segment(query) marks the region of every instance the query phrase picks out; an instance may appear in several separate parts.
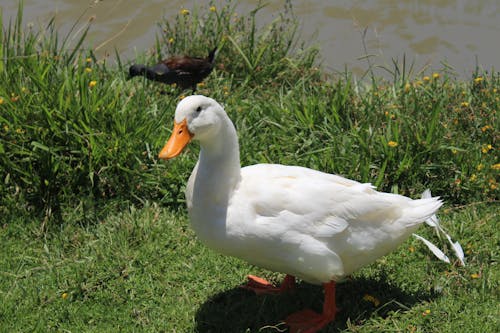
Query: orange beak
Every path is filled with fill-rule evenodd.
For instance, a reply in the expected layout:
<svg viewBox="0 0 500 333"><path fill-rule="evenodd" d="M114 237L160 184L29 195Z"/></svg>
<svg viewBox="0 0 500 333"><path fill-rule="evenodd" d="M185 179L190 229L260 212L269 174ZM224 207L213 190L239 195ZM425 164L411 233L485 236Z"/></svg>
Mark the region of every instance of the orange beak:
<svg viewBox="0 0 500 333"><path fill-rule="evenodd" d="M179 155L187 144L189 143L193 136L189 131L187 127L187 121L185 118L182 122L178 123L174 121L174 127L171 135L169 139L159 154L159 158L165 160L173 158Z"/></svg>

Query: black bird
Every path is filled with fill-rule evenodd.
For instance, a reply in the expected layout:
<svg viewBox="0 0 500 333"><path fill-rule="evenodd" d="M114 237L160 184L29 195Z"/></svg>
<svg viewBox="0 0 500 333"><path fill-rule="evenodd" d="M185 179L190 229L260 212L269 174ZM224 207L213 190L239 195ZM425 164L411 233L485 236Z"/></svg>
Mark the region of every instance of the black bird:
<svg viewBox="0 0 500 333"><path fill-rule="evenodd" d="M214 66L215 53L218 47L215 47L208 55L206 58L193 57L187 56L176 56L163 60L159 63L150 67L140 64L134 64L129 69L129 78L136 76L145 76L147 79L160 82L167 84L171 84L176 83L180 88L185 89L191 87L195 92L197 83L199 83L210 74Z"/></svg>

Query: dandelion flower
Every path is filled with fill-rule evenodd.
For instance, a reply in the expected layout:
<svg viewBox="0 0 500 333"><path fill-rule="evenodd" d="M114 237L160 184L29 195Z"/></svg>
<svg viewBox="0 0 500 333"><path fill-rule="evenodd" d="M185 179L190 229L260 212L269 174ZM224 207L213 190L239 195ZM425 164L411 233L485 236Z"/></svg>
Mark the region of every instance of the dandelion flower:
<svg viewBox="0 0 500 333"><path fill-rule="evenodd" d="M468 107L469 105L469 103L465 101L461 103L461 106L464 107Z"/></svg>
<svg viewBox="0 0 500 333"><path fill-rule="evenodd" d="M168 43L172 44L172 43L176 40L172 37L168 39Z"/></svg>
<svg viewBox="0 0 500 333"><path fill-rule="evenodd" d="M474 83L477 84L481 83L484 79L482 78L484 77L477 77L474 79Z"/></svg>
<svg viewBox="0 0 500 333"><path fill-rule="evenodd" d="M404 87L404 91L407 92L409 92L411 88L411 84L410 83L406 83Z"/></svg>
<svg viewBox="0 0 500 333"><path fill-rule="evenodd" d="M0 97L0 105L4 103L4 98Z"/></svg>
<svg viewBox="0 0 500 333"><path fill-rule="evenodd" d="M86 67L85 70L85 72L89 73L92 72L92 68L88 67Z"/></svg>
<svg viewBox="0 0 500 333"><path fill-rule="evenodd" d="M492 164L491 169L496 170L500 170L500 163L497 163L493 165Z"/></svg>
<svg viewBox="0 0 500 333"><path fill-rule="evenodd" d="M216 7L214 6L212 6L208 9L212 12L216 12Z"/></svg>
<svg viewBox="0 0 500 333"><path fill-rule="evenodd" d="M481 171L484 167L485 166L481 163L477 165L476 169L479 171Z"/></svg>
<svg viewBox="0 0 500 333"><path fill-rule="evenodd" d="M181 95L180 97L179 95L179 100L183 100L186 96L185 95Z"/></svg>
<svg viewBox="0 0 500 333"><path fill-rule="evenodd" d="M21 90L22 93L25 93L29 90L25 87L22 87Z"/></svg>
<svg viewBox="0 0 500 333"><path fill-rule="evenodd" d="M432 76L433 79L438 79L440 76L440 74L438 73L433 73Z"/></svg>
<svg viewBox="0 0 500 333"><path fill-rule="evenodd" d="M429 82L430 81L430 77L429 76L425 76L422 78L424 82Z"/></svg>
<svg viewBox="0 0 500 333"><path fill-rule="evenodd" d="M482 132L486 132L488 130L492 129L492 126L488 125L486 125L482 127L481 130Z"/></svg>
<svg viewBox="0 0 500 333"><path fill-rule="evenodd" d="M426 316L430 314L431 312L431 310L430 309L426 309L422 314L424 316Z"/></svg>
<svg viewBox="0 0 500 333"><path fill-rule="evenodd" d="M93 88L95 85L96 87L97 81L93 80L89 82L89 88Z"/></svg>
<svg viewBox="0 0 500 333"><path fill-rule="evenodd" d="M180 12L181 14L185 16L190 14L190 11L187 9L182 9Z"/></svg>
<svg viewBox="0 0 500 333"><path fill-rule="evenodd" d="M398 145L398 143L394 141L389 141L387 145L392 148L397 147Z"/></svg>
<svg viewBox="0 0 500 333"><path fill-rule="evenodd" d="M476 181L477 177L477 175L476 174L472 174L469 179L472 183L473 182Z"/></svg>
<svg viewBox="0 0 500 333"><path fill-rule="evenodd" d="M481 276L477 273L473 273L472 275L471 273L471 278L473 279L477 279Z"/></svg>
<svg viewBox="0 0 500 333"><path fill-rule="evenodd" d="M68 295L69 294L65 292L65 293L62 294L61 297L63 300L67 299Z"/></svg>
<svg viewBox="0 0 500 333"><path fill-rule="evenodd" d="M9 130L9 126L8 125L4 125L3 128L5 132L8 132Z"/></svg>
<svg viewBox="0 0 500 333"><path fill-rule="evenodd" d="M483 147L481 149L482 153L487 153L493 148L491 144L487 144L489 145L483 145Z"/></svg>

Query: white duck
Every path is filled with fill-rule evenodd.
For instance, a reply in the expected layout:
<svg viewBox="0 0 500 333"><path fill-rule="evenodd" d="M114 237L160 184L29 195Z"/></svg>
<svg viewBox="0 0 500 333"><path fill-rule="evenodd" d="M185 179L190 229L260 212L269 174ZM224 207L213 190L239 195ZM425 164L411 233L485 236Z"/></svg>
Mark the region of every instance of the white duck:
<svg viewBox="0 0 500 333"><path fill-rule="evenodd" d="M393 250L411 235L418 226L437 211L442 204L438 197L415 200L400 195L376 192L370 184L364 184L338 176L302 167L271 164L260 164L240 168L238 137L233 124L222 107L213 99L198 94L185 98L176 107L174 128L170 138L159 154L160 159L169 159L177 156L192 139L200 142L201 148L198 161L189 179L186 190L186 199L190 222L198 237L208 246L222 253L243 259L254 265L287 274L284 282L278 289L263 279L251 276L245 287L259 293L275 293L294 287L295 277L314 284L323 284L325 291L323 311L320 315L310 310L304 310L288 316L285 321L292 332L315 332L334 319L336 311L335 302L335 282Z"/></svg>

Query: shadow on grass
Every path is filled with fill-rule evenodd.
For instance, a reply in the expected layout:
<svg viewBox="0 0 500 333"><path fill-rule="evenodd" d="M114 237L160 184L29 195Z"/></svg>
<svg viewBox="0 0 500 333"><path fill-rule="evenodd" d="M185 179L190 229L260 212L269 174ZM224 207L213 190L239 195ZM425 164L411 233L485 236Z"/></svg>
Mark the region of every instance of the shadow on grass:
<svg viewBox="0 0 500 333"><path fill-rule="evenodd" d="M220 293L213 296L204 303L196 313L196 332L202 333L237 332L287 332L286 327L282 321L287 315L305 308L310 308L317 312L321 311L323 300L322 287L301 282L295 292L277 296L258 296L249 291L237 287ZM414 305L423 301L430 301L436 296L423 290L410 294L397 287L375 279L357 278L353 280L338 284L336 299L339 311L334 322L320 332L338 332L347 328L347 321L359 325L372 316L385 317L394 311L407 311ZM381 301L377 308L372 301L363 299L365 295L370 295Z"/></svg>

